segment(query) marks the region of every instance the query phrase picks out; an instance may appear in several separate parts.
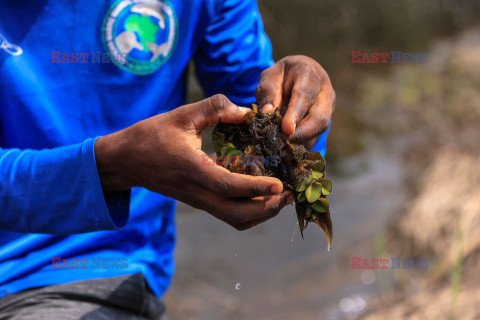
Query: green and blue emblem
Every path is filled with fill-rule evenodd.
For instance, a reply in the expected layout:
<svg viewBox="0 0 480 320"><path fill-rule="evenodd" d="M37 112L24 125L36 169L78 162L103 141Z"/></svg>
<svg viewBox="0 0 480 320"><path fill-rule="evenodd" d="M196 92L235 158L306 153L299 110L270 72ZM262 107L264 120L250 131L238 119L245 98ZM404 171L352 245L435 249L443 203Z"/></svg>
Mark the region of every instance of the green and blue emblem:
<svg viewBox="0 0 480 320"><path fill-rule="evenodd" d="M176 46L178 35L178 22L174 8L168 0L117 0L110 8L104 20L102 31L102 37L105 48L113 63L124 70L135 74L144 75L152 74L168 61Z"/></svg>

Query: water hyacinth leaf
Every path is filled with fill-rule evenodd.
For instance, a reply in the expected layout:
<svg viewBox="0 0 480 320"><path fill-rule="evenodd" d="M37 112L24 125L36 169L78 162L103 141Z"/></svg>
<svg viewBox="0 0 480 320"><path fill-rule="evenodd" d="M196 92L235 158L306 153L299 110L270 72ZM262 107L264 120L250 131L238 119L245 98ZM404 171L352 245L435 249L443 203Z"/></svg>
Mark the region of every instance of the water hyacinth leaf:
<svg viewBox="0 0 480 320"><path fill-rule="evenodd" d="M301 203L302 202L306 200L306 197L304 192L300 192L302 193L299 193L297 197L297 201Z"/></svg>
<svg viewBox="0 0 480 320"><path fill-rule="evenodd" d="M310 171L312 172L312 177L315 179L319 179L323 177L323 173L315 170Z"/></svg>
<svg viewBox="0 0 480 320"><path fill-rule="evenodd" d="M331 250L331 245L333 236L332 229L332 222L330 216L330 212L327 210L328 211L316 217L318 218L313 221L324 231L328 242L328 249Z"/></svg>
<svg viewBox="0 0 480 320"><path fill-rule="evenodd" d="M331 193L332 189L332 184L330 180L327 179L321 182L322 188L321 194L322 193L324 195L329 195Z"/></svg>
<svg viewBox="0 0 480 320"><path fill-rule="evenodd" d="M318 201L321 199L319 199L313 203L312 204L312 208L316 211L320 213L326 212L327 210L322 204L322 203Z"/></svg>
<svg viewBox="0 0 480 320"><path fill-rule="evenodd" d="M325 163L322 158L316 162L316 163L311 166L312 171L317 171L322 173L322 175L324 171L325 173Z"/></svg>
<svg viewBox="0 0 480 320"><path fill-rule="evenodd" d="M304 145L288 141L288 137L283 133L281 125L282 117L278 109L270 113L264 113L255 105L244 117L245 122L236 124L219 123L215 125L212 135L215 151L218 158L217 163L233 172L255 176L269 176L279 178L286 189L290 189L295 192L295 209L302 239L304 235L303 232L309 223L314 222L320 226L325 233L330 246L332 235L332 231L328 201L322 193L326 194L331 191L331 182L325 182L325 160L319 152L308 152ZM243 164L245 157L257 157L261 159L273 155L280 155L277 166L262 165L262 161L253 160Z"/></svg>
<svg viewBox="0 0 480 320"><path fill-rule="evenodd" d="M305 215L308 219L309 216L310 218L312 213L312 208L310 207L309 206L305 214Z"/></svg>
<svg viewBox="0 0 480 320"><path fill-rule="evenodd" d="M308 201L311 202L310 200L312 197L312 193L311 195L312 189L311 183L305 190L305 194Z"/></svg>
<svg viewBox="0 0 480 320"><path fill-rule="evenodd" d="M320 183L314 182L306 188L305 193L307 199L309 203L312 203L316 201L321 195L322 190L322 186Z"/></svg>
<svg viewBox="0 0 480 320"><path fill-rule="evenodd" d="M305 158L305 159L310 160L323 160L323 156L317 151L311 151L313 152L309 152Z"/></svg>
<svg viewBox="0 0 480 320"><path fill-rule="evenodd" d="M303 240L303 230L306 228L307 222L305 219L305 214L307 210L308 203L304 202L302 203L296 202L295 204L295 208L298 220L299 230Z"/></svg>
<svg viewBox="0 0 480 320"><path fill-rule="evenodd" d="M316 201L319 202L328 212L329 208L329 201L327 199L323 198L320 198Z"/></svg>
<svg viewBox="0 0 480 320"><path fill-rule="evenodd" d="M212 141L214 145L215 151L218 155L219 153L220 155L221 149L225 143L225 135L224 133L217 130L214 130L212 134Z"/></svg>
<svg viewBox="0 0 480 320"><path fill-rule="evenodd" d="M229 143L225 145L221 148L221 155L226 155L230 152L236 150L235 146L231 143Z"/></svg>
<svg viewBox="0 0 480 320"><path fill-rule="evenodd" d="M311 182L313 178L314 177L310 176L301 183L297 186L296 190L297 192L301 192L304 191Z"/></svg>
<svg viewBox="0 0 480 320"><path fill-rule="evenodd" d="M240 155L243 154L242 151L238 150L231 150L233 151L229 151L227 155L227 156L231 157L235 157Z"/></svg>

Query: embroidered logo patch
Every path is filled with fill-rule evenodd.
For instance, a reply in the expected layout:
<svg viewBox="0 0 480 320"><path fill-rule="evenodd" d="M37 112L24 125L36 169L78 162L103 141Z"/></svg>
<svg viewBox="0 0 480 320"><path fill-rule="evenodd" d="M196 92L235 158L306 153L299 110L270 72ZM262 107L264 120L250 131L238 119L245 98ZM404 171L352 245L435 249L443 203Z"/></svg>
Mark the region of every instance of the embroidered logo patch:
<svg viewBox="0 0 480 320"><path fill-rule="evenodd" d="M146 75L154 73L168 60L175 49L178 35L178 21L173 7L168 0L117 0L110 8L104 20L102 31L102 37L105 48L111 59L118 67L135 74Z"/></svg>

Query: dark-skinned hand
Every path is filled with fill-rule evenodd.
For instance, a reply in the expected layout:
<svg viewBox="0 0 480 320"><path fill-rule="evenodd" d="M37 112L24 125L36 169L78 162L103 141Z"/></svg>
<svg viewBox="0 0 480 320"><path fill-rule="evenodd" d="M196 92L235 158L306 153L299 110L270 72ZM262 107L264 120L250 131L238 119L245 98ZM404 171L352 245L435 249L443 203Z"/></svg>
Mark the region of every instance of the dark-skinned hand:
<svg viewBox="0 0 480 320"><path fill-rule="evenodd" d="M330 124L333 111L335 107L335 94L329 78L325 70L314 60L305 56L287 56L261 74L259 85L256 91L256 97L260 108L265 112L271 112L278 108L283 116L282 128L285 134L289 135L289 141L303 144L309 147L313 146L319 135L327 130Z"/></svg>
<svg viewBox="0 0 480 320"><path fill-rule="evenodd" d="M137 123L125 129L100 138L95 142L95 152L98 171L104 192L125 190L139 186L176 199L207 212L240 230L248 229L275 216L286 205L294 201L293 193L289 190L283 191L283 186L280 180L270 177L257 177L233 173L218 165L205 165L204 159L206 155L201 149L202 138L201 133L207 126L215 124L221 121L225 123L242 123L244 114L251 109L236 106L224 96L217 95L200 102L180 107L172 111L152 117Z"/></svg>

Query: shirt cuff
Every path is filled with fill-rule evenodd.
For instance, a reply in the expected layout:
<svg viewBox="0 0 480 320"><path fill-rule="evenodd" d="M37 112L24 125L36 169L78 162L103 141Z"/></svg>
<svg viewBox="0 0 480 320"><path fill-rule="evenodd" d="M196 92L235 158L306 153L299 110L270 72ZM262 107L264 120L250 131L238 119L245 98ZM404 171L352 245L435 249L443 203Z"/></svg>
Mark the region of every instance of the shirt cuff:
<svg viewBox="0 0 480 320"><path fill-rule="evenodd" d="M104 193L103 191L98 173L94 149L95 142L99 137L85 140L82 146L82 160L84 172L88 186L88 195L92 200L95 217L95 227L98 231L105 230L113 230L123 228L127 223L129 219L129 211L131 190L116 192Z"/></svg>

